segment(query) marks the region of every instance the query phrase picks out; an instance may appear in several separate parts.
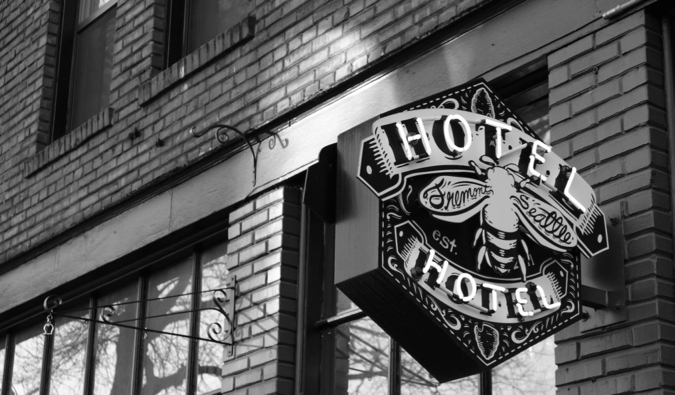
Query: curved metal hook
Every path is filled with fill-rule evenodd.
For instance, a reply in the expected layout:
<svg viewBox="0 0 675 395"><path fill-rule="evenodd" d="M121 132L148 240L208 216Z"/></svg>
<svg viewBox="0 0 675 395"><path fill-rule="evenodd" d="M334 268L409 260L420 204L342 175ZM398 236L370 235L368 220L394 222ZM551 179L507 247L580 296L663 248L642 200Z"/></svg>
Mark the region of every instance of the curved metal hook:
<svg viewBox="0 0 675 395"><path fill-rule="evenodd" d="M193 137L198 138L203 136L209 131L213 129L217 129L215 135L215 136L219 143L224 144L229 141L229 137L223 129L231 130L240 136L245 141L248 146L253 157L253 186L257 185L256 184L257 164L257 155L251 143L248 139L245 134L238 129L232 126L224 124L218 123L211 125L199 132L195 132L194 128L191 128L189 132Z"/></svg>
<svg viewBox="0 0 675 395"><path fill-rule="evenodd" d="M46 298L45 299L43 303L43 307L45 311L52 311L57 307L62 304L62 300L59 296L55 295L51 295Z"/></svg>

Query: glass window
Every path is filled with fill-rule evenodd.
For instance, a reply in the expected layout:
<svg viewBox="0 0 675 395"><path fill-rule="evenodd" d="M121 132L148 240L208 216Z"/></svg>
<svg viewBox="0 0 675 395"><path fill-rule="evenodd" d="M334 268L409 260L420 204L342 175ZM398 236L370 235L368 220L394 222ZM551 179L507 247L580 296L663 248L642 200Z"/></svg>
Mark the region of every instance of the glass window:
<svg viewBox="0 0 675 395"><path fill-rule="evenodd" d="M153 274L149 278L146 311L146 328L176 334L188 335L190 330L190 316L192 297L192 266L191 261L186 261ZM185 394L187 389L186 385L189 341L187 338L151 332L147 332L144 336L143 385L141 393L145 395L161 395Z"/></svg>
<svg viewBox="0 0 675 395"><path fill-rule="evenodd" d="M186 53L192 52L221 33L240 22L247 16L249 0L227 0L195 1L188 1L189 12L188 13L187 49Z"/></svg>
<svg viewBox="0 0 675 395"><path fill-rule="evenodd" d="M480 375L475 375L459 379L446 383L441 384L437 381L401 347L401 395L427 395L450 394L462 394L467 395L480 393L479 383L480 379Z"/></svg>
<svg viewBox="0 0 675 395"><path fill-rule="evenodd" d="M253 2L248 0L211 0L207 1L197 0L174 0L169 3L168 12L169 27L166 37L166 66L169 66L214 38L219 34L224 32L241 22L250 13Z"/></svg>
<svg viewBox="0 0 675 395"><path fill-rule="evenodd" d="M342 394L384 395L388 394L389 351L390 337L369 318L365 318L339 325L335 330L335 395Z"/></svg>
<svg viewBox="0 0 675 395"><path fill-rule="evenodd" d="M69 129L74 129L105 108L109 105L113 50L115 31L115 8L104 13L97 19L83 27L77 34L72 77L71 110L69 125Z"/></svg>
<svg viewBox="0 0 675 395"><path fill-rule="evenodd" d="M524 394L549 395L556 395L555 376L555 349L554 340L551 336L496 367L492 372L493 394L498 395Z"/></svg>
<svg viewBox="0 0 675 395"><path fill-rule="evenodd" d="M5 360L12 361L10 368L11 395L33 395L44 393L55 395L95 394L100 395L184 395L188 394L209 395L219 393L221 386L221 369L228 347L218 343L199 340L208 338L209 323L219 323L223 328L230 329L213 299L214 292L227 286L228 272L226 265L227 241L204 250L181 251L186 258L181 260L164 261L140 276L131 274L116 284L109 285L89 297L89 306L74 306L60 305L54 309L54 333L50 336L44 336L45 315L37 325L0 337L0 381L1 385Z"/></svg>
<svg viewBox="0 0 675 395"><path fill-rule="evenodd" d="M95 345L94 374L94 394L101 395L130 394L133 380L133 364L128 362L134 360L135 330L112 325L101 324L97 326ZM136 284L132 284L101 297L97 301L96 317L100 320L107 318L114 322L131 326L137 326L137 304L132 302L137 300L138 293Z"/></svg>
<svg viewBox="0 0 675 395"><path fill-rule="evenodd" d="M44 338L41 326L35 326L19 332L15 335L14 342L14 351L11 384L14 395L30 395L37 394L40 389L44 347Z"/></svg>
<svg viewBox="0 0 675 395"><path fill-rule="evenodd" d="M6 342L7 336L0 336L0 395L2 392L2 388L4 376L4 371L6 352L5 353Z"/></svg>
<svg viewBox="0 0 675 395"><path fill-rule="evenodd" d="M228 272L226 265L227 243L223 243L205 251L201 260L201 287L199 311L199 337L203 339L209 339L208 333L210 325L217 323L222 331L230 330L230 327L214 303L214 292L227 286L226 279ZM230 347L224 347L220 344L199 340L197 360L197 395L206 394L221 388L221 365L225 358L224 353L229 351Z"/></svg>
<svg viewBox="0 0 675 395"><path fill-rule="evenodd" d="M84 123L109 105L113 50L115 33L116 0L66 0L63 4L57 69L55 82L56 94L53 111L52 141L58 138Z"/></svg>
<svg viewBox="0 0 675 395"><path fill-rule="evenodd" d="M87 322L70 318L63 318L57 317L55 321L54 340L52 355L50 381L50 394L57 395L74 394L83 394L84 390L85 371L88 331L89 326ZM82 318L89 318L89 314L82 314ZM86 307L82 309L86 311Z"/></svg>

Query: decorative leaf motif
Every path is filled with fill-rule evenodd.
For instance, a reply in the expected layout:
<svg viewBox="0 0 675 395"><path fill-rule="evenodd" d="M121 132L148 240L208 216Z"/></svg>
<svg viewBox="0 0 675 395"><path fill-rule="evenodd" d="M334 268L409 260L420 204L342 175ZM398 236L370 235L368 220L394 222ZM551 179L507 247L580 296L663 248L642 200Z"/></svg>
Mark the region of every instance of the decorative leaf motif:
<svg viewBox="0 0 675 395"><path fill-rule="evenodd" d="M488 360L493 358L499 346L499 333L496 328L482 322L480 330L478 325L474 325L474 334L479 350L484 358Z"/></svg>
<svg viewBox="0 0 675 395"><path fill-rule="evenodd" d="M471 104L471 112L478 114L484 115L491 118L495 118L495 114L494 107L492 101L487 92L484 88L479 88L475 93L472 99Z"/></svg>

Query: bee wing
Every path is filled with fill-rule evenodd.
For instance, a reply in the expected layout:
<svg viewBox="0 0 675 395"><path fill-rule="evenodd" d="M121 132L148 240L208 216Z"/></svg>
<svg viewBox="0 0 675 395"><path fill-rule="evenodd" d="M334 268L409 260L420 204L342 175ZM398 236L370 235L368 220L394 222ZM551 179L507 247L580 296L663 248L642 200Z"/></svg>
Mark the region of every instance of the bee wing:
<svg viewBox="0 0 675 395"><path fill-rule="evenodd" d="M445 221L456 223L462 222L476 214L484 207L487 198L492 193L485 183L474 179L461 177L438 176L431 182L420 192L419 199L420 203L435 217Z"/></svg>
<svg viewBox="0 0 675 395"><path fill-rule="evenodd" d="M519 193L512 198L517 209L516 213L521 223L537 243L545 247L556 251L563 252L577 245L577 239L573 225L568 221L563 213L553 206L541 200L523 193Z"/></svg>

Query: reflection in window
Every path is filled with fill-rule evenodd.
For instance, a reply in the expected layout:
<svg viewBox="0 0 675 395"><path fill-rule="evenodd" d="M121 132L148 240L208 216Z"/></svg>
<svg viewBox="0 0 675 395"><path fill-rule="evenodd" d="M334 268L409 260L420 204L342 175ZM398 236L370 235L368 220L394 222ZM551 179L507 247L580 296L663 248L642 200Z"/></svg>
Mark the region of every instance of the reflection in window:
<svg viewBox="0 0 675 395"><path fill-rule="evenodd" d="M129 394L131 390L133 369L132 362L134 358L134 344L135 330L111 325L98 324L95 343L94 394L101 395ZM104 314L109 315L109 321L131 326L137 326L136 316L137 304L132 302L136 300L136 286L131 285L97 299L97 305L96 318L100 320Z"/></svg>
<svg viewBox="0 0 675 395"><path fill-rule="evenodd" d="M335 393L340 395L345 394L360 394L375 395L388 393L389 338L369 317L337 326L336 331L335 372Z"/></svg>
<svg viewBox="0 0 675 395"><path fill-rule="evenodd" d="M15 339L14 359L11 385L15 395L33 395L39 392L41 376L42 361L44 345L44 338L40 325L17 333Z"/></svg>
<svg viewBox="0 0 675 395"><path fill-rule="evenodd" d="M50 394L57 395L69 395L82 394L84 390L85 368L88 328L88 324L84 321L67 318L57 318L55 323L54 340L51 368ZM88 314L83 314L82 318L88 318ZM86 311L86 307L84 307L79 311Z"/></svg>
<svg viewBox="0 0 675 395"><path fill-rule="evenodd" d="M4 373L5 351L5 347L6 343L5 342L6 336L2 336L1 338L0 336L0 395L2 392L2 385L4 377Z"/></svg>
<svg viewBox="0 0 675 395"><path fill-rule="evenodd" d="M555 348L553 337L551 336L517 355L495 368L492 372L493 394L498 395L519 395L523 394L542 395L552 395L556 394L555 379L555 371L556 367L554 358Z"/></svg>
<svg viewBox="0 0 675 395"><path fill-rule="evenodd" d="M189 334L189 327L192 296L184 294L192 292L192 267L189 260L153 274L149 277L148 286L147 318L146 323L147 328L175 334ZM186 394L186 387L189 340L185 338L166 334L147 332L144 342L143 375L142 395L161 395Z"/></svg>
<svg viewBox="0 0 675 395"><path fill-rule="evenodd" d="M479 375L470 376L452 381L447 383L441 384L430 375L427 370L414 360L405 350L401 349L401 395L417 395L460 394L466 395L475 394L479 394Z"/></svg>
<svg viewBox="0 0 675 395"><path fill-rule="evenodd" d="M228 272L226 265L227 243L222 243L204 252L201 265L201 285L199 327L199 338L208 339L208 328L211 323L219 323L223 329L229 329L222 314L217 310L213 299L214 293L208 291L224 288ZM225 348L221 345L200 340L198 347L197 362L197 394L204 394L221 388L221 365L224 358Z"/></svg>

